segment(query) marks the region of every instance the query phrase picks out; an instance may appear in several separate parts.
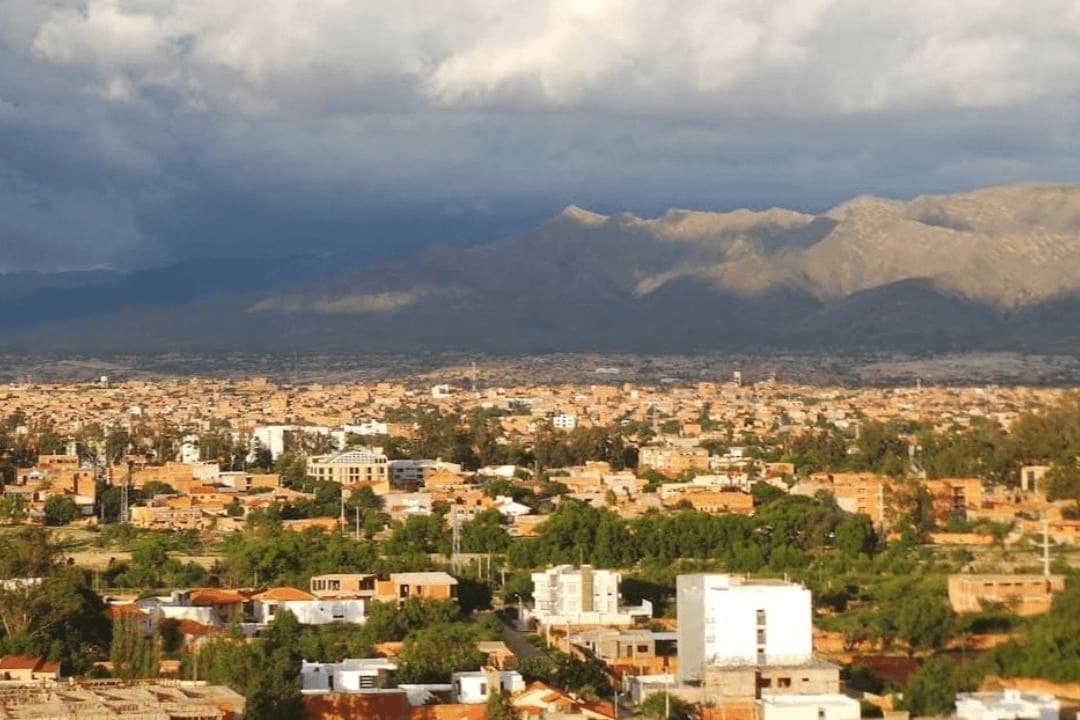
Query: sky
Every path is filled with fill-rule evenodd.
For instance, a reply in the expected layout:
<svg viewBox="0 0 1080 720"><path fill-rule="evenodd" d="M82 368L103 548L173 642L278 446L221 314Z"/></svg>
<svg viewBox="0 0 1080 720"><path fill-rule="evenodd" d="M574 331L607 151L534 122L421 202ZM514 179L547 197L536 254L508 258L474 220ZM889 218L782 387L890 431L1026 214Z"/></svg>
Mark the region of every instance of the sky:
<svg viewBox="0 0 1080 720"><path fill-rule="evenodd" d="M656 215L671 207L719 210L781 206L817 212L864 192L900 198L1016 181L1080 181L1080 0L416 0L0 0L0 272L109 267L126 270L212 255L413 247L432 242L484 241L527 229L570 203L601 211Z"/></svg>

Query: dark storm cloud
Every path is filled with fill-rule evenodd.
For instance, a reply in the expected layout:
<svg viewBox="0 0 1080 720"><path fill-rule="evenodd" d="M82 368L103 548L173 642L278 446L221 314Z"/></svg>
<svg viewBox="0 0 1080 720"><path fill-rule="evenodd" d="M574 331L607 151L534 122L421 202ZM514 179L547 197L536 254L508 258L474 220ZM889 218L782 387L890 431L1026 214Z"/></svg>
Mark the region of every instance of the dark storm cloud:
<svg viewBox="0 0 1080 720"><path fill-rule="evenodd" d="M554 0L356 2L271 0L256 5L224 0L64 0L0 0L0 269L140 266L190 256L347 247L361 237L414 245L441 240L438 229L483 240L526 225L570 202L610 211L661 212L671 205L714 209L775 205L817 210L862 192L901 196L1032 179L1078 181L1077 108L1072 79L1080 68L1080 14L1075 3L1055 1L1036 14L1020 1L928 0L868 4L844 0L734 1Z"/></svg>

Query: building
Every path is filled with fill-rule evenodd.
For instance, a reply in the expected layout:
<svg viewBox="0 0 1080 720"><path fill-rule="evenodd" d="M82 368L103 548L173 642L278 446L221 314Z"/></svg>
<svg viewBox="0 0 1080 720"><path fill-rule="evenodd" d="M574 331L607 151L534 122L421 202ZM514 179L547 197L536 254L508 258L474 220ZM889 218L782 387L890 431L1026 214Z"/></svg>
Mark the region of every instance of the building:
<svg viewBox="0 0 1080 720"><path fill-rule="evenodd" d="M3 655L0 659L0 680L23 682L28 683L43 680L58 680L60 676L60 663L47 661L41 656Z"/></svg>
<svg viewBox="0 0 1080 720"><path fill-rule="evenodd" d="M859 720L861 713L860 702L855 699L838 693L821 695L762 695L760 701L760 720Z"/></svg>
<svg viewBox="0 0 1080 720"><path fill-rule="evenodd" d="M563 413L558 413L552 419L552 426L556 429L567 431L574 430L577 426L577 419L575 415Z"/></svg>
<svg viewBox="0 0 1080 720"><path fill-rule="evenodd" d="M397 669L397 665L383 658L366 658L362 659L345 659L337 663L324 663L303 661L301 666L302 690L303 694L346 693L356 693L382 689L390 686L390 674Z"/></svg>
<svg viewBox="0 0 1080 720"><path fill-rule="evenodd" d="M534 606L528 617L542 626L616 626L633 624L636 620L652 618L652 605L645 600L641 607L630 608L620 607L619 586L622 576L616 571L595 569L587 564L575 569L572 565L560 565L532 574Z"/></svg>
<svg viewBox="0 0 1080 720"><path fill-rule="evenodd" d="M705 682L706 668L716 666L724 667L797 666L813 661L812 634L812 611L810 591L801 585L773 580L750 580L728 575L701 575L679 575L677 579L678 633L678 680L684 683Z"/></svg>
<svg viewBox="0 0 1080 720"><path fill-rule="evenodd" d="M403 459L401 460L390 460L388 464L391 483L395 486L411 486L420 487L424 486L428 477L440 472L446 472L458 475L463 471L460 464L446 462L439 460L415 460Z"/></svg>
<svg viewBox="0 0 1080 720"><path fill-rule="evenodd" d="M453 698L455 702L465 704L477 704L486 703L493 689L497 689L512 694L519 693L525 689L524 679L519 672L512 670L501 671L492 669L487 669L479 671L456 672L452 674L451 681L453 688Z"/></svg>
<svg viewBox="0 0 1080 720"><path fill-rule="evenodd" d="M650 446L644 446L639 449L639 469L653 469L667 476L673 477L687 470L700 471L709 471L709 453L707 449L700 447Z"/></svg>
<svg viewBox="0 0 1080 720"><path fill-rule="evenodd" d="M395 602L402 605L408 598L416 598L432 600L452 600L457 598L458 581L452 576L444 572L434 571L430 572L416 572L392 573L385 577L376 577L374 599L380 602Z"/></svg>
<svg viewBox="0 0 1080 720"><path fill-rule="evenodd" d="M997 692L959 693L956 698L956 716L964 720L1058 720L1060 713L1060 703L1052 696L1048 694L1021 691L1013 689L1007 689Z"/></svg>
<svg viewBox="0 0 1080 720"><path fill-rule="evenodd" d="M255 622L260 625L268 624L282 611L287 610L293 613L299 623L306 625L319 625L337 622L344 623L360 624L366 621L369 600L365 598L346 598L340 597L320 598L298 589L289 587L277 587L254 595L251 600L252 614Z"/></svg>
<svg viewBox="0 0 1080 720"><path fill-rule="evenodd" d="M307 461L306 471L308 475L318 480L336 482L346 487L361 486L369 486L378 494L385 494L389 492L389 461L380 448L355 448L327 455L312 456Z"/></svg>
<svg viewBox="0 0 1080 720"><path fill-rule="evenodd" d="M98 720L149 720L231 720L243 714L245 703L244 697L227 687L184 681L131 681L119 684L114 680L82 680L70 683L47 685L40 683L6 686L0 698L0 717L50 719L83 717Z"/></svg>
<svg viewBox="0 0 1080 720"><path fill-rule="evenodd" d="M375 591L375 575L371 574L343 573L336 573L312 576L309 585L311 594L318 598L372 598Z"/></svg>
<svg viewBox="0 0 1080 720"><path fill-rule="evenodd" d="M1044 465L1031 465L1021 467L1020 471L1021 485L1021 489L1026 492L1033 492L1039 489L1042 485L1043 479L1050 470L1050 466Z"/></svg>
<svg viewBox="0 0 1080 720"><path fill-rule="evenodd" d="M994 574L990 575L959 574L948 577L948 597L953 610L958 613L977 613L995 606L1007 607L1020 615L1033 615L1046 613L1051 607L1053 595L1065 590L1065 577L1060 575L1024 575Z"/></svg>

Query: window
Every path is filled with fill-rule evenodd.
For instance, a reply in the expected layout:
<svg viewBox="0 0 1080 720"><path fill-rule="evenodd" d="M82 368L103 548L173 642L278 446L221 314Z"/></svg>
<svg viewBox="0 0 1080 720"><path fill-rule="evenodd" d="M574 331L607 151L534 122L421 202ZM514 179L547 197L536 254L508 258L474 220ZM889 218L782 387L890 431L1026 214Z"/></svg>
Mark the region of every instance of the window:
<svg viewBox="0 0 1080 720"><path fill-rule="evenodd" d="M409 595L409 585L403 583L399 588L399 597L403 598L407 598Z"/></svg>
<svg viewBox="0 0 1080 720"><path fill-rule="evenodd" d="M649 646L647 645L638 645L637 648L637 652L642 654L650 652L649 651Z"/></svg>
<svg viewBox="0 0 1080 720"><path fill-rule="evenodd" d="M267 614L270 618L274 616L278 605L273 604L267 605Z"/></svg>
<svg viewBox="0 0 1080 720"><path fill-rule="evenodd" d="M757 624L760 626L766 624L766 614L764 609L757 609L756 614Z"/></svg>
<svg viewBox="0 0 1080 720"><path fill-rule="evenodd" d="M487 684L485 683L481 683L480 686L480 695L482 696L486 696L487 694Z"/></svg>
<svg viewBox="0 0 1080 720"><path fill-rule="evenodd" d="M777 688L791 688L792 684L791 678L782 677L777 679Z"/></svg>

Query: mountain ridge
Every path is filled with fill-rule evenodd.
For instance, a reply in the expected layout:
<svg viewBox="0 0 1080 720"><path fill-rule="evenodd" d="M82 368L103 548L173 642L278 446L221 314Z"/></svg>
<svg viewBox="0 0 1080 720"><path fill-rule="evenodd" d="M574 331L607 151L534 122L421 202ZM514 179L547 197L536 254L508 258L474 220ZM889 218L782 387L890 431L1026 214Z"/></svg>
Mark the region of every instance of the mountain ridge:
<svg viewBox="0 0 1080 720"><path fill-rule="evenodd" d="M94 302L95 289L79 286L59 293L65 312L35 313L30 301L17 304L24 316L10 337L15 346L55 347L70 351L101 346L154 350L173 347L230 350L314 349L335 351L473 349L492 351L606 350L661 351L768 348L945 351L960 349L1023 349L1042 344L1080 352L1080 330L1072 320L1080 306L1080 185L1031 183L896 200L861 195L818 214L778 208L719 212L676 208L650 219L627 213L602 214L572 205L530 231L481 244L430 246L413 255L342 265L335 262L273 264L227 293L212 286L228 272L212 273L200 284L166 274L175 293L156 303L151 281L118 286Z"/></svg>

